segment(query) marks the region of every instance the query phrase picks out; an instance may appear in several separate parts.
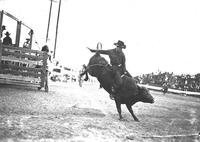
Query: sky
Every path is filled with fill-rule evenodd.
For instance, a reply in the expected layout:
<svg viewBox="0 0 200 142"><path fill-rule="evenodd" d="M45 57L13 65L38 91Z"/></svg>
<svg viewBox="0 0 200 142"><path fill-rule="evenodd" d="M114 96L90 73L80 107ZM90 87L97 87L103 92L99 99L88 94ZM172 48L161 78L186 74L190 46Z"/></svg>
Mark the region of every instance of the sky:
<svg viewBox="0 0 200 142"><path fill-rule="evenodd" d="M82 64L87 64L89 59L93 54L85 47L95 48L98 42L102 43L104 49L110 49L116 47L112 44L119 40L123 40L127 47L124 51L126 58L126 63L127 69L133 76L160 71L174 72L176 74L193 74L200 73L200 66L198 66L199 59L200 37L200 0L62 0L59 23L57 44L56 53L56 58L65 65L73 68L77 67L81 67ZM5 10L24 22L34 30L34 42L37 41L38 45L34 44L34 48L39 50L45 43L50 3L50 0L0 0L0 10ZM54 50L55 33L59 2L53 2L51 22L49 33L49 40L48 44L51 50ZM15 27L7 23L7 28L13 37L14 38ZM28 31L24 30L23 31L24 40ZM6 19L2 22L6 23ZM105 55L104 57L109 60Z"/></svg>

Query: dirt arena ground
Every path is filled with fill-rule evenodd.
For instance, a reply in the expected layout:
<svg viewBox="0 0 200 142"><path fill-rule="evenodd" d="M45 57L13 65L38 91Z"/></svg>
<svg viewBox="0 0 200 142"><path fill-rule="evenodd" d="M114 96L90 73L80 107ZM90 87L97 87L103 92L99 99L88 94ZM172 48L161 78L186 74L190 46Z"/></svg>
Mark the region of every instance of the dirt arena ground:
<svg viewBox="0 0 200 142"><path fill-rule="evenodd" d="M50 83L50 91L47 93L42 90L38 91L33 88L0 85L0 141L11 142L52 142L56 141L83 142L127 142L131 141L142 142L174 142L178 141L185 142L199 142L200 122L200 99L198 98L177 95L169 94L164 95L159 92L151 92L155 99L155 104L150 104L138 103L133 106L133 109L140 122L135 122L124 105L122 105L122 114L124 118L122 121L118 120L118 114L113 100L110 100L109 96L103 89L99 89L99 84L83 84L83 87L79 87L77 83Z"/></svg>

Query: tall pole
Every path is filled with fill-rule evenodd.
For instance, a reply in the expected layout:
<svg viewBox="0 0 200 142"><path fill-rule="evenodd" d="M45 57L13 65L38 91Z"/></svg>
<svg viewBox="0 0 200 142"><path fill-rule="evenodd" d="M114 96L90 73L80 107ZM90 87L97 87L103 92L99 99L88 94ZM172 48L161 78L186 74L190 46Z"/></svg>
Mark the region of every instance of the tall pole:
<svg viewBox="0 0 200 142"><path fill-rule="evenodd" d="M52 1L54 0L49 0L51 1L50 5L49 14L48 23L46 37L46 44L48 40L48 38L49 29L51 16L52 6Z"/></svg>
<svg viewBox="0 0 200 142"><path fill-rule="evenodd" d="M56 50L57 40L58 28L59 20L60 12L61 4L61 0L59 2L58 14L57 19L56 31L55 40L54 50L53 57L54 59L55 57Z"/></svg>

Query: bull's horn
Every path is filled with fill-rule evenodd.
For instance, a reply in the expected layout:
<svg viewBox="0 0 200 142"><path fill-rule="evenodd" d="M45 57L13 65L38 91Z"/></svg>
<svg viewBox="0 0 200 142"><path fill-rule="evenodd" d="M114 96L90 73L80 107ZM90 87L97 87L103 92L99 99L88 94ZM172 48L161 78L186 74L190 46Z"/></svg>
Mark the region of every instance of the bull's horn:
<svg viewBox="0 0 200 142"><path fill-rule="evenodd" d="M102 44L103 43L99 42L97 44L97 50L101 50L102 48Z"/></svg>

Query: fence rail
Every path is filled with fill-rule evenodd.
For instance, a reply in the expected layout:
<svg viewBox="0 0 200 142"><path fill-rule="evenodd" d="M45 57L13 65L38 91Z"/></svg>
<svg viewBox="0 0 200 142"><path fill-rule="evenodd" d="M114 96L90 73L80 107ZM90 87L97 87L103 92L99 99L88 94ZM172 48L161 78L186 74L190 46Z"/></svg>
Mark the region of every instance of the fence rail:
<svg viewBox="0 0 200 142"><path fill-rule="evenodd" d="M198 92L184 91L172 89L169 88L168 91L169 93L180 94L186 95L189 96L199 97L200 99L200 93ZM163 88L161 87L152 86L143 84L138 84L141 86L143 86L151 90L158 91L162 91Z"/></svg>

